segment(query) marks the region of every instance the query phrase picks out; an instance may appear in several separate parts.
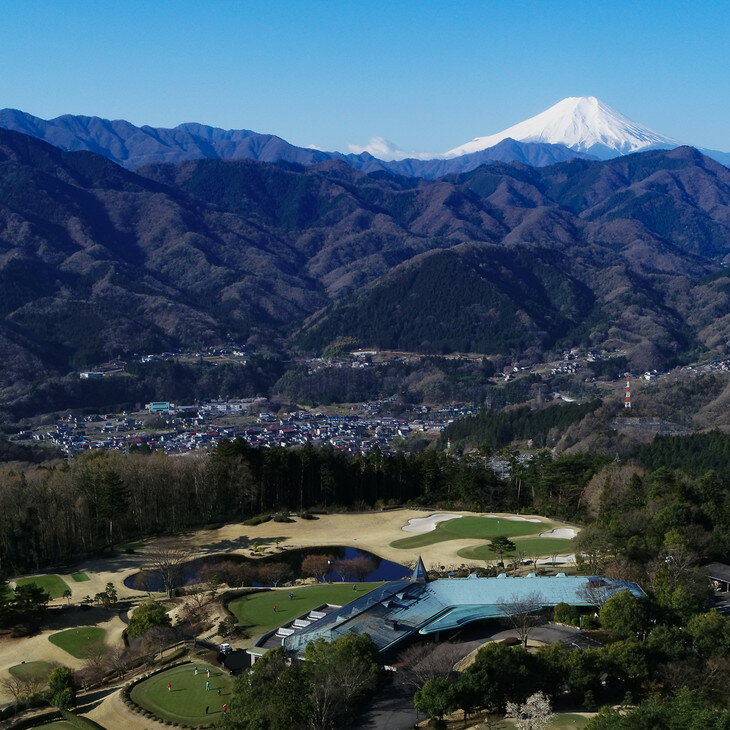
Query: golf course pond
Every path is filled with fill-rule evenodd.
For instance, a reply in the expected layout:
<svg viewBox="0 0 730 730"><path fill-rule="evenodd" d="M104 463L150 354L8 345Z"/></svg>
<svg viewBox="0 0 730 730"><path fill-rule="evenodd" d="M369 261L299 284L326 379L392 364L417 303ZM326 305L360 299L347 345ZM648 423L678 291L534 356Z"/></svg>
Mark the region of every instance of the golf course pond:
<svg viewBox="0 0 730 730"><path fill-rule="evenodd" d="M220 553L193 559L182 565L178 582L178 586L193 585L200 582L206 567L224 564L243 567L243 572L250 567L252 576L264 566L274 564L286 564L293 579L304 577L301 570L303 560L310 555L326 556L331 562L331 566L325 577L329 580L360 580L369 582L395 580L402 578L411 572L406 566L384 559L372 553L351 547L341 546L328 546L324 547L312 547L287 550L261 558L251 558L235 553ZM154 570L136 572L124 579L124 585L133 590L156 592L164 589L162 576ZM357 559L369 561L365 566L373 569L364 572L361 567L359 573L350 572L349 568ZM271 587L275 582L265 582L255 577L245 583L257 587Z"/></svg>

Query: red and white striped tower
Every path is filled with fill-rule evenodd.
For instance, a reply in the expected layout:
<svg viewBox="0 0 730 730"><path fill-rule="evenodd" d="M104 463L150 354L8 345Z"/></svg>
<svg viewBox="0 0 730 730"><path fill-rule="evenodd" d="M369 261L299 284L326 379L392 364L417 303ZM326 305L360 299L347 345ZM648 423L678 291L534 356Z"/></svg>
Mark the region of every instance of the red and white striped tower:
<svg viewBox="0 0 730 730"><path fill-rule="evenodd" d="M625 394L625 398L624 405L625 409L632 410L631 395L631 377L628 373L626 376Z"/></svg>

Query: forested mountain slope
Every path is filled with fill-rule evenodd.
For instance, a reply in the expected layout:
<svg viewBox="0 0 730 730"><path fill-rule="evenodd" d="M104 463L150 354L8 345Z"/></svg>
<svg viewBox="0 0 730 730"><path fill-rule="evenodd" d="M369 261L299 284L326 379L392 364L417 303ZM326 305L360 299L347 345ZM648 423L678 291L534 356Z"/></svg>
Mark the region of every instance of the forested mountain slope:
<svg viewBox="0 0 730 730"><path fill-rule="evenodd" d="M331 159L305 167L286 163L209 160L145 166L136 175L90 152L68 153L25 135L0 129L0 350L4 360L3 383L91 364L117 354L213 344L229 338L260 343L281 336L314 351L341 335L355 336L362 345L430 351L473 350L488 353L540 353L569 342L623 346L636 367L647 367L689 352L725 348L730 317L728 258L730 251L730 170L689 148L647 152L603 162L578 160L539 169L504 162L433 181L376 172L369 176Z"/></svg>

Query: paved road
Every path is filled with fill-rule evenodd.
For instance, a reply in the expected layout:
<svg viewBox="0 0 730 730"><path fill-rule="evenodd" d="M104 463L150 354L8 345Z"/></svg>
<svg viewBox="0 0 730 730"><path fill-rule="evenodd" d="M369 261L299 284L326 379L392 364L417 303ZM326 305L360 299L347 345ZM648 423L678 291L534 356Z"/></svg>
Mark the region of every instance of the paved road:
<svg viewBox="0 0 730 730"><path fill-rule="evenodd" d="M355 727L358 730L403 730L413 727L419 719L425 719L418 716L412 702L413 690L399 686L396 682L391 682L379 692L366 710L361 716Z"/></svg>

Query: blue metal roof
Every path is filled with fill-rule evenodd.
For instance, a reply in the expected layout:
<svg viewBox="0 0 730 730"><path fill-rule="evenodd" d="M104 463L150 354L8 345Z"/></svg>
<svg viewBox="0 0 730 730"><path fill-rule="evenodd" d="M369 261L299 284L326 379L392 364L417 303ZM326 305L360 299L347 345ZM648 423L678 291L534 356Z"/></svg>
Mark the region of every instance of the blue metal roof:
<svg viewBox="0 0 730 730"><path fill-rule="evenodd" d="M608 578L567 576L539 577L532 575L525 577L478 578L474 575L464 579L455 578L441 579L425 583L414 579L389 582L358 598L283 640L285 649L298 653L302 652L308 643L321 637L331 641L347 633L368 634L382 652L416 631L425 634L461 627L471 622L504 615L504 608L500 606L501 602L517 602L533 595L539 596L539 603L548 608L562 602L577 606L592 605L583 593L588 584L599 582L614 594L627 589L637 597L645 594L637 584Z"/></svg>

